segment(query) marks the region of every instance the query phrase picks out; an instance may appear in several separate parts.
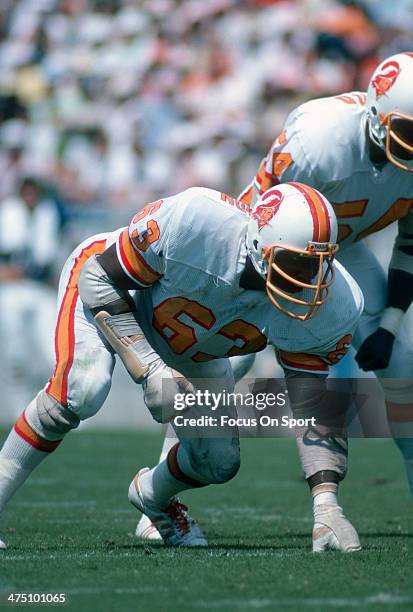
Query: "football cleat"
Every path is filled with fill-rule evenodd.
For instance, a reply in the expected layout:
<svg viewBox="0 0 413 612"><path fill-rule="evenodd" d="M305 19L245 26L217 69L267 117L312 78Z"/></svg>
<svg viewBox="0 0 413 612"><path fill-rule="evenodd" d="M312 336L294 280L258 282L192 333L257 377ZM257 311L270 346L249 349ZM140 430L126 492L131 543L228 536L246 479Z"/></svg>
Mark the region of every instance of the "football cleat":
<svg viewBox="0 0 413 612"><path fill-rule="evenodd" d="M143 514L137 525L135 533L136 537L145 540L162 540L162 538L158 531L156 527L147 516Z"/></svg>
<svg viewBox="0 0 413 612"><path fill-rule="evenodd" d="M153 502L146 499L140 478L150 468L142 468L132 481L129 490L129 500L137 509L148 517L151 522L155 525L165 544L172 547L204 547L208 546L207 541L197 523L188 515L186 506L180 502L176 498L172 499L167 508L163 509L158 506Z"/></svg>
<svg viewBox="0 0 413 612"><path fill-rule="evenodd" d="M361 550L361 547L358 535L355 529L344 515L341 507L337 505L320 505L315 508L314 515L315 520L312 537L313 541L313 552L317 553L329 550L339 550L343 552L355 552Z"/></svg>
<svg viewBox="0 0 413 612"><path fill-rule="evenodd" d="M7 549L7 545L0 539L0 550L2 550Z"/></svg>

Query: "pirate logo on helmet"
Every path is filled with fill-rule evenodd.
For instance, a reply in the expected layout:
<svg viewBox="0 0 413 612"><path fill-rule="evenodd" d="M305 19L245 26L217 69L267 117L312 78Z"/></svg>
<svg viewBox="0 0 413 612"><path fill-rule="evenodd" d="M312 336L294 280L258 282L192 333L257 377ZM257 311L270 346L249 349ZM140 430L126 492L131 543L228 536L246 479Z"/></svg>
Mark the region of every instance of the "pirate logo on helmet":
<svg viewBox="0 0 413 612"><path fill-rule="evenodd" d="M258 225L258 229L260 230L270 222L274 217L277 213L284 198L284 196L278 190L270 189L261 199L261 203L256 208L253 214L253 218L257 221Z"/></svg>
<svg viewBox="0 0 413 612"><path fill-rule="evenodd" d="M382 72L376 75L371 84L376 92L376 98L380 98L381 96L386 95L387 91L393 86L396 80L400 73L400 67L397 61L389 61L382 66Z"/></svg>

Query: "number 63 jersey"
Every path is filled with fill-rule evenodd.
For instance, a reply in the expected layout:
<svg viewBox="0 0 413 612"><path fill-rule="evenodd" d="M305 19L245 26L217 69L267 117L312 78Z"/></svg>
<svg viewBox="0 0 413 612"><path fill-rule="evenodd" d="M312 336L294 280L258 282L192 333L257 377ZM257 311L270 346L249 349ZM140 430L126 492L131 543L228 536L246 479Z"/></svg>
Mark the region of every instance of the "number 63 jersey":
<svg viewBox="0 0 413 612"><path fill-rule="evenodd" d="M148 340L166 363L179 369L179 362L200 362L261 351L269 344L274 345L283 366L309 372L327 373L329 364L334 364L344 355L351 342L351 336L363 308L363 298L358 285L340 264L335 263L336 275L329 300L321 307L313 318L303 322L289 317L273 306L265 292L243 289L239 283L246 261L247 253L245 241L249 216L247 207L226 195L213 190L202 188L191 188L180 194L149 204L136 214L129 226L120 232L116 242L117 256L124 271L141 290L135 292L139 322Z"/></svg>

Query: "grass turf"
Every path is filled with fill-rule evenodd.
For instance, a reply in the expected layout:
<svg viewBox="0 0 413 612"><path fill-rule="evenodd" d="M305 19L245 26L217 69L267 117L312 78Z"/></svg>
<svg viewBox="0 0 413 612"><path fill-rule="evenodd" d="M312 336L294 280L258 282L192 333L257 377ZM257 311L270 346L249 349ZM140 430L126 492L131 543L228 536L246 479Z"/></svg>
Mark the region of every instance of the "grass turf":
<svg viewBox="0 0 413 612"><path fill-rule="evenodd" d="M341 500L360 533L364 551L351 555L332 553L314 555L310 552L311 506L306 486L301 478L293 440L242 440L242 467L237 477L227 485L194 491L183 495L209 538L211 548L197 551L165 549L162 545L145 545L132 537L137 515L126 499L128 485L136 467L153 464L158 454L160 442L158 435L118 432L80 432L69 435L55 455L41 465L6 509L0 527L10 549L0 552L0 592L63 592L67 594L70 608L79 611L103 610L175 611L196 609L229 610L259 609L266 610L413 610L412 527L412 510L398 452L390 440L352 440L350 473L341 489Z"/></svg>

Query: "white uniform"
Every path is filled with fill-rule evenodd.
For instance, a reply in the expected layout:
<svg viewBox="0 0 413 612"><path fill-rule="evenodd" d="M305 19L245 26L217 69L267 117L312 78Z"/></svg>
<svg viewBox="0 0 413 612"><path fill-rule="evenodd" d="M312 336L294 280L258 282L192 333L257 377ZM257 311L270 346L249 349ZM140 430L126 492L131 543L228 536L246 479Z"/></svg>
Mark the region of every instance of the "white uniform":
<svg viewBox="0 0 413 612"><path fill-rule="evenodd" d="M337 344L354 329L362 306L362 296L357 285L340 264L336 265L336 277L331 298L319 311L316 317L304 322L287 317L272 305L265 292L246 290L239 286L240 277L244 268L247 254L245 240L249 216L229 197L211 189L194 188L164 200L155 211L134 221L118 238L118 255L124 271L138 279L144 264L149 266L157 279L151 291L137 292L139 319L145 334L160 356L168 363L179 369L179 364L186 362L200 363L214 359L260 351L269 343L283 355L287 354L301 355L313 356L313 365L307 363L309 371L328 370L328 365L336 361ZM156 224L155 236L160 236L145 250L140 250L143 237L148 234L147 224Z"/></svg>
<svg viewBox="0 0 413 612"><path fill-rule="evenodd" d="M362 288L365 300L365 309L354 338L354 344L357 349L366 337L378 327L381 315L386 305L387 289L386 277L373 254L360 240L369 235L410 214L413 204L413 175L387 163L379 170L370 162L366 134L365 93L354 92L339 96L314 100L301 105L290 114L281 135L276 139L252 183L245 189L240 198L245 204L253 206L258 196L273 185L289 181L303 182L321 191L333 205L338 219L340 249L338 257ZM378 372L379 377L413 379L413 351L402 329L395 342L391 359L387 368ZM391 392L387 394L388 399L398 400L398 388L394 399Z"/></svg>
<svg viewBox="0 0 413 612"><path fill-rule="evenodd" d="M362 294L356 283L340 264L336 264L336 277L329 300L320 309L314 318L304 322L289 318L273 306L264 292L245 290L238 285L246 257L245 239L249 215L237 207L236 201L216 191L200 188L192 188L182 193L148 205L136 215L129 226L112 234L95 236L81 244L70 257L63 270L60 291L60 311L56 334L57 364L55 373L46 389L59 403L70 408L81 418L87 418L97 411L108 393L114 361L113 353L95 326L91 314L84 308L77 291L77 279L82 265L91 254L101 252L116 240L118 258L126 274L136 282L137 288L148 287L136 293L138 318L146 337L165 362L191 378L231 377L227 357L259 351L271 344L278 350L281 360L290 368L312 372L327 372L329 364L335 364L346 351L363 306Z"/></svg>

